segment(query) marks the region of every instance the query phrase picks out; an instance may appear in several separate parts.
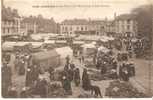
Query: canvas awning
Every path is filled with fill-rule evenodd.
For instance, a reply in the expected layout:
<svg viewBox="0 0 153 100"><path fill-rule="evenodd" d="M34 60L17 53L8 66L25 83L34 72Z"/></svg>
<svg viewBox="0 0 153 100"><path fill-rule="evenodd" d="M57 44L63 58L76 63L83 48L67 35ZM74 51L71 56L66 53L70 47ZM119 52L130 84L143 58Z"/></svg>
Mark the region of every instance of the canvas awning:
<svg viewBox="0 0 153 100"><path fill-rule="evenodd" d="M62 48L57 48L54 50L58 53L56 54L59 54L61 58L66 58L68 56L72 57L73 55L73 50L69 47L60 47Z"/></svg>
<svg viewBox="0 0 153 100"><path fill-rule="evenodd" d="M84 44L80 47L87 48L96 48L96 46L95 45L91 43L92 44Z"/></svg>
<svg viewBox="0 0 153 100"><path fill-rule="evenodd" d="M4 42L2 45L2 50L7 51L7 50L11 51L15 48L13 47L22 47L30 43L26 42Z"/></svg>
<svg viewBox="0 0 153 100"><path fill-rule="evenodd" d="M51 50L49 51L45 51L39 52L32 54L32 55L34 59L34 60L39 61L49 59L54 59L55 57L59 57L60 56L55 50Z"/></svg>
<svg viewBox="0 0 153 100"><path fill-rule="evenodd" d="M82 41L74 41L73 44L84 44L86 42Z"/></svg>
<svg viewBox="0 0 153 100"><path fill-rule="evenodd" d="M98 49L98 51L102 51L102 52L106 53L110 51L109 49L103 46L100 46Z"/></svg>

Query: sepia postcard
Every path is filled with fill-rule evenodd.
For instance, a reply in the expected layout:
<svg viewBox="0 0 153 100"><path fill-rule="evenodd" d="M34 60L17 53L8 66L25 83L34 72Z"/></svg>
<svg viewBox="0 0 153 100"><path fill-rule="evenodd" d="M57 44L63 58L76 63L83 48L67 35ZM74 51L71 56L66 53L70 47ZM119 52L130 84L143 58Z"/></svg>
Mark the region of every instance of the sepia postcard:
<svg viewBox="0 0 153 100"><path fill-rule="evenodd" d="M153 96L153 0L1 0L1 83L1 96L3 99L8 98L104 98L102 99L109 98L152 98Z"/></svg>

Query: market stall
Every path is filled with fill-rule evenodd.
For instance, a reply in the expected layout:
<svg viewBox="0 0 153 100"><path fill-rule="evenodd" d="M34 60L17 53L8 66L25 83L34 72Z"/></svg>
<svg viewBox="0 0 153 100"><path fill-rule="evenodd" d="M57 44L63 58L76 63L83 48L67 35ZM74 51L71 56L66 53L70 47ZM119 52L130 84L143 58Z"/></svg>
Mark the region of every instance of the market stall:
<svg viewBox="0 0 153 100"><path fill-rule="evenodd" d="M88 57L92 56L95 52L96 48L95 44L91 43L89 44L83 44L81 47L82 51L82 55L85 57Z"/></svg>
<svg viewBox="0 0 153 100"><path fill-rule="evenodd" d="M13 48L16 42L4 42L2 45L2 50L5 51L13 51Z"/></svg>
<svg viewBox="0 0 153 100"><path fill-rule="evenodd" d="M84 44L86 42L82 41L75 41L77 40L73 41L72 50L73 48L73 54L76 58L77 57L80 55L80 46Z"/></svg>
<svg viewBox="0 0 153 100"><path fill-rule="evenodd" d="M41 66L39 67L43 70L41 71L48 70L49 67L51 67L55 68L59 66L60 62L60 56L55 50L51 50L49 51L45 51L39 52L32 54L32 60L33 64L35 64L39 66Z"/></svg>
<svg viewBox="0 0 153 100"><path fill-rule="evenodd" d="M101 46L98 48L98 52L101 52L106 53L110 52L110 50L103 46Z"/></svg>
<svg viewBox="0 0 153 100"><path fill-rule="evenodd" d="M62 47L60 48L56 48L55 51L56 51L59 56L60 54L60 64L62 65L66 63L66 57L69 56L70 60L71 61L72 61L73 55L73 50L69 47Z"/></svg>
<svg viewBox="0 0 153 100"><path fill-rule="evenodd" d="M12 51L16 48L14 47L18 48L21 48L30 43L26 42L4 42L2 45L2 50L5 51Z"/></svg>

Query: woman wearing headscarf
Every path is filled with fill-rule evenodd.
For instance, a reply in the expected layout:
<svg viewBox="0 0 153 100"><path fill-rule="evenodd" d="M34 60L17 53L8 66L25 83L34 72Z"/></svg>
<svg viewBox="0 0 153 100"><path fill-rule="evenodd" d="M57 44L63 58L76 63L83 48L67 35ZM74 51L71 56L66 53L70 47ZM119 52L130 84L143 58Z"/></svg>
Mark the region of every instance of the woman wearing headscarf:
<svg viewBox="0 0 153 100"><path fill-rule="evenodd" d="M91 87L91 82L89 78L89 76L87 72L87 69L84 69L82 77L82 88L85 90L89 90L90 85Z"/></svg>

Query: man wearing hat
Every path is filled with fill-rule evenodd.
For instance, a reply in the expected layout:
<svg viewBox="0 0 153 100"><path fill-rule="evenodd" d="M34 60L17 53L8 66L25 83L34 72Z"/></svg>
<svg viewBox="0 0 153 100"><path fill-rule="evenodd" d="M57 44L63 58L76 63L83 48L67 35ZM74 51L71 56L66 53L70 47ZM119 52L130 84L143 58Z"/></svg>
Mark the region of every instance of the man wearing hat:
<svg viewBox="0 0 153 100"><path fill-rule="evenodd" d="M8 62L7 62L3 64L2 69L2 95L3 97L7 96L8 88L8 87L12 85L12 74L11 69L8 65Z"/></svg>
<svg viewBox="0 0 153 100"><path fill-rule="evenodd" d="M26 79L26 84L25 82L26 86L30 86L32 83L32 72L30 68L27 68Z"/></svg>

